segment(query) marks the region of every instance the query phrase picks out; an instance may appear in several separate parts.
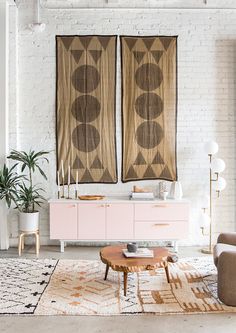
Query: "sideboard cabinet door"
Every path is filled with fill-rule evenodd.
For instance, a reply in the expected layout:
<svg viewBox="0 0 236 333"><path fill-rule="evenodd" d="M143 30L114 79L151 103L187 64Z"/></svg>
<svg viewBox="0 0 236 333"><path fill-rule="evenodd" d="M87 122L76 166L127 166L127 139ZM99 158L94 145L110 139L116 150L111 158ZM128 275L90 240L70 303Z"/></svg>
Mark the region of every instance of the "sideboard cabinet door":
<svg viewBox="0 0 236 333"><path fill-rule="evenodd" d="M78 239L81 240L105 240L105 236L106 232L105 230L106 224L106 213L105 208L106 210L105 204L99 204L85 203L87 204L80 203L78 206Z"/></svg>
<svg viewBox="0 0 236 333"><path fill-rule="evenodd" d="M50 203L50 239L72 240L76 240L77 238L77 205L75 204L59 203L60 204L54 203L56 204L52 203L51 205Z"/></svg>
<svg viewBox="0 0 236 333"><path fill-rule="evenodd" d="M134 239L134 223L133 225L134 217L134 208L133 204L129 203L128 204L124 203L121 204L108 204L106 205L107 209L106 210L107 220L106 231L107 229L106 238L109 240L130 240Z"/></svg>

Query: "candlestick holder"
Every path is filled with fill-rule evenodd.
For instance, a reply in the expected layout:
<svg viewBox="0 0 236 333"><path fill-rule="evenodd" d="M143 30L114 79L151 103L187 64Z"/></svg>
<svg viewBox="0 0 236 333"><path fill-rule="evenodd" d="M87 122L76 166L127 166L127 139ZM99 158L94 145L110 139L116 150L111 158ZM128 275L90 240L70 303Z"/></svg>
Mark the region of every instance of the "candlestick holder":
<svg viewBox="0 0 236 333"><path fill-rule="evenodd" d="M68 191L67 195L67 199L71 199L70 196L70 184L68 184L67 187Z"/></svg>
<svg viewBox="0 0 236 333"><path fill-rule="evenodd" d="M78 199L78 190L75 190L75 199Z"/></svg>
<svg viewBox="0 0 236 333"><path fill-rule="evenodd" d="M65 198L65 189L64 186L65 188L64 180L64 176L62 179L62 194L61 198Z"/></svg>

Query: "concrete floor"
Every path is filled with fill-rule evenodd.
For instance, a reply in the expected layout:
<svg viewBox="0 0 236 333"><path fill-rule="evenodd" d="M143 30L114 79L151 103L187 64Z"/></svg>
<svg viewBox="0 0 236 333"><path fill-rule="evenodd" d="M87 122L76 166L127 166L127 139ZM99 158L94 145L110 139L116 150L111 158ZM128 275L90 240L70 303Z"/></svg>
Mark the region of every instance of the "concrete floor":
<svg viewBox="0 0 236 333"><path fill-rule="evenodd" d="M20 332L29 333L48 332L65 333L66 331L80 333L142 333L146 332L151 333L180 333L180 331L187 333L212 333L232 333L236 332L236 314L206 314L202 315L168 315L156 316L152 315L132 316L116 316L112 317L90 316L66 316L34 317L22 316L0 317L0 333L15 333ZM99 259L99 248L95 247L77 247L73 246L67 247L64 254L59 252L59 247L45 246L40 248L40 254L39 258L57 258L80 259ZM195 247L183 247L179 249L179 257L202 256L200 249ZM11 257L18 257L16 248L12 248L7 251L0 251L0 257L4 258ZM23 256L23 258L35 258L34 247L30 246L26 246Z"/></svg>

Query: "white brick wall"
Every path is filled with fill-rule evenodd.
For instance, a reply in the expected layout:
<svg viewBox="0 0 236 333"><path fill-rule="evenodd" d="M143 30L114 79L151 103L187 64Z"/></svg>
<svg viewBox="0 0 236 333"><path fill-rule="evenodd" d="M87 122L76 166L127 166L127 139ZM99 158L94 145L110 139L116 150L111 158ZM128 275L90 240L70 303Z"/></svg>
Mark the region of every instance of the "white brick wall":
<svg viewBox="0 0 236 333"><path fill-rule="evenodd" d="M167 9L163 10L151 9L112 9L54 10L42 9L42 21L46 23L46 31L36 34L28 30L28 24L34 22L34 9L32 0L20 0L19 4L18 17L18 36L17 49L11 48L11 60L18 52L18 81L14 69L11 73L10 87L18 90L18 106L11 107L12 113L10 128L10 141L13 148L27 149L31 148L52 150L49 166L45 165L48 176L48 182L43 182L49 198L56 196L55 167L55 34L87 34L178 35L178 137L178 166L179 178L182 183L184 195L192 200L191 225L190 239L183 244L201 244L207 241L200 233L198 222L200 210L200 199L208 183L208 160L202 149L204 142L214 138L219 144L219 154L226 162L227 168L224 174L228 184L220 199L214 199L214 220L217 232L235 230L235 114L236 92L236 10L227 10ZM101 193L110 194L123 193L127 194L134 183L123 184L119 181L117 185L80 185L80 193ZM118 56L117 111L117 148L119 179L121 158L120 95L120 64ZM46 204L41 213L41 234L43 243L49 243L48 208ZM15 217L13 219L11 244L16 244L17 229ZM42 5L61 5L61 1L42 1ZM139 182L140 186L154 185L152 181ZM149 1L138 1L138 5L150 5ZM124 6L125 1L117 1L117 5ZM62 3L69 6L71 2L69 0ZM232 5L233 1L228 1L225 5ZM195 1L196 5L202 4L202 1ZM189 5L187 0L180 3ZM159 3L152 1L152 5ZM10 39L15 39L11 34Z"/></svg>

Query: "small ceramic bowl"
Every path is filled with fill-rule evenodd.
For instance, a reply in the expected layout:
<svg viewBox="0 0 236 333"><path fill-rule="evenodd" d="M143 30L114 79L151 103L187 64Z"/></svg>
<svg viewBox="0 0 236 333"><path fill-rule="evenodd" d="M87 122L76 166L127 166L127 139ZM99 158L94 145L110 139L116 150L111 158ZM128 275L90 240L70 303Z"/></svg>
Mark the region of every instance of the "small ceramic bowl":
<svg viewBox="0 0 236 333"><path fill-rule="evenodd" d="M127 244L127 248L128 252L132 252L133 253L137 252L138 246L136 242L132 242Z"/></svg>

